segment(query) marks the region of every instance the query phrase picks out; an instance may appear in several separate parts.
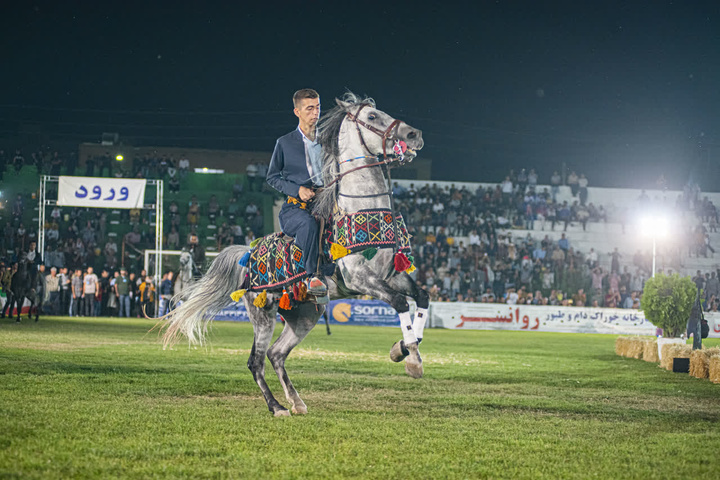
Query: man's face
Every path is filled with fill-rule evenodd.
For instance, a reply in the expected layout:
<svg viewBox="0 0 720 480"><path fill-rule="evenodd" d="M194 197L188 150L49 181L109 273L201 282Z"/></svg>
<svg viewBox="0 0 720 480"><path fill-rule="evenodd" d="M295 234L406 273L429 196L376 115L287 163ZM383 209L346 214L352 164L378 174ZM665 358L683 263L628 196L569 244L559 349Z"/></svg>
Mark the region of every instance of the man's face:
<svg viewBox="0 0 720 480"><path fill-rule="evenodd" d="M299 106L294 109L294 113L299 119L301 124L307 125L313 127L316 125L320 115L320 98L311 99L307 98L300 100Z"/></svg>

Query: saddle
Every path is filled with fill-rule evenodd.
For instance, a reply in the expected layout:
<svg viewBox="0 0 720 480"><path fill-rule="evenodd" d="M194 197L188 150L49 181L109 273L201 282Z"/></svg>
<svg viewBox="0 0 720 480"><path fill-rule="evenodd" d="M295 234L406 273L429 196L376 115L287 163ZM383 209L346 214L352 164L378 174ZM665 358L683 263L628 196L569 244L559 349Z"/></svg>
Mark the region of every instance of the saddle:
<svg viewBox="0 0 720 480"><path fill-rule="evenodd" d="M396 258L395 266L398 271L413 269L412 264L404 255L411 253L410 237L401 214L396 216L397 242L390 209L370 209L338 216L332 221L325 223L325 228L321 235L321 256L324 255L326 265L331 265L334 271L334 261L350 253L362 252L369 261L379 248L396 248L408 264L402 263L400 269ZM284 302L285 297L291 297L296 301L303 301L307 299L303 293L304 281L312 273L305 270L303 252L295 243L293 238L279 231L256 240L251 244L252 250L244 255L239 264L247 267L247 274L241 288L248 291L262 292L258 298L267 293L282 292L281 309L285 305L289 306L289 300ZM264 306L264 298L260 303L259 307Z"/></svg>

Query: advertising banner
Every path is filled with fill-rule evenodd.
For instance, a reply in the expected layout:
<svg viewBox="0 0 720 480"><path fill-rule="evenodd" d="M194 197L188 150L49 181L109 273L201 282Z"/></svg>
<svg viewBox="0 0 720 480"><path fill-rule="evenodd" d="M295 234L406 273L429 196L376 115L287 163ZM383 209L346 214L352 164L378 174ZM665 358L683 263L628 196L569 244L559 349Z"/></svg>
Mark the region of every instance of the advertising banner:
<svg viewBox="0 0 720 480"><path fill-rule="evenodd" d="M720 338L720 312L707 312L703 314L708 322L709 328L709 338Z"/></svg>
<svg viewBox="0 0 720 480"><path fill-rule="evenodd" d="M61 176L59 180L58 198L57 204L61 206L67 206L101 208L115 208L124 209L143 208L146 179L134 179Z"/></svg>
<svg viewBox="0 0 720 480"><path fill-rule="evenodd" d="M654 335L657 328L646 320L642 312L637 310L576 307L559 307L474 303L450 303L432 302L431 307L431 317L435 326L453 329L508 330L557 332L631 334Z"/></svg>
<svg viewBox="0 0 720 480"><path fill-rule="evenodd" d="M503 330L581 333L634 334L651 335L656 334L656 327L645 319L643 312L636 310L581 307L563 307L468 303L432 302L430 310L430 320L427 326L463 330ZM331 324L399 327L399 319L395 310L384 302L373 300L353 300L330 301L327 311ZM215 320L232 321L249 321L244 305L240 302L227 307L217 316ZM720 338L720 313L708 313L704 315L709 325L709 338ZM280 314L276 318L280 322Z"/></svg>
<svg viewBox="0 0 720 480"><path fill-rule="evenodd" d="M399 326L399 319L395 310L384 302L373 300L356 300L345 300L331 301L328 306L329 319L331 324L341 324L371 326ZM250 321L243 303L239 302L224 309L215 317L216 320L227 321ZM280 321L280 314L276 319Z"/></svg>

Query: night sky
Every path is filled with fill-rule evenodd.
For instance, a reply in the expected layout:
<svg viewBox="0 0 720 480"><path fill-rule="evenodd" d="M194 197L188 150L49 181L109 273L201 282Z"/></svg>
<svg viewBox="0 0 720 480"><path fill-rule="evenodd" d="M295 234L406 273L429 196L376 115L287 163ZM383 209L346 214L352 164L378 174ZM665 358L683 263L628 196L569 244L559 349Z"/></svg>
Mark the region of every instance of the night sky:
<svg viewBox="0 0 720 480"><path fill-rule="evenodd" d="M68 2L19 2L2 8L0 18L0 138L7 139L29 127L48 133L51 139L97 141L103 131L112 131L143 145L173 145L272 151L274 139L295 127L290 95L300 87L318 89L326 110L347 89L376 98L379 108L423 130L427 148L420 154L433 159L436 180L500 181L509 168L536 167L544 181L565 162L569 168L588 174L592 185L651 186L662 172L676 188L690 178L701 179L706 190L717 184L720 142L720 1L665 2L575 2L497 1L464 6L454 2L352 2L212 2L178 6L170 2Z"/></svg>

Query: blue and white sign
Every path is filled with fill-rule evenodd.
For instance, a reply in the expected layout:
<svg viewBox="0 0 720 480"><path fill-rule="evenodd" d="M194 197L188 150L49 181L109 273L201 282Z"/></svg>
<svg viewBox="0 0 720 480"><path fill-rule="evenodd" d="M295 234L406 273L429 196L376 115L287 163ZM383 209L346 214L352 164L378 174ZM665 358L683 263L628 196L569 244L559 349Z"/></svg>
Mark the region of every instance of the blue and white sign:
<svg viewBox="0 0 720 480"><path fill-rule="evenodd" d="M61 206L68 206L102 208L120 208L124 209L143 208L146 179L103 178L97 177L85 177L59 176L59 182L58 199L57 204Z"/></svg>
<svg viewBox="0 0 720 480"><path fill-rule="evenodd" d="M332 324L341 324L371 326L399 326L399 318L396 311L384 302L373 300L339 300L329 302L328 309L329 319ZM241 301L225 308L216 316L214 320L229 321L249 321L245 306ZM276 319L280 321L280 314Z"/></svg>
<svg viewBox="0 0 720 480"><path fill-rule="evenodd" d="M376 300L346 300L330 301L328 310L330 322L334 324L341 324L371 326L386 326L399 327L400 323L399 318L396 311L386 303Z"/></svg>

